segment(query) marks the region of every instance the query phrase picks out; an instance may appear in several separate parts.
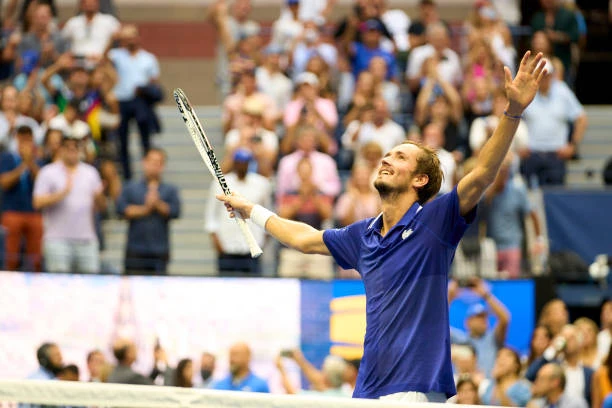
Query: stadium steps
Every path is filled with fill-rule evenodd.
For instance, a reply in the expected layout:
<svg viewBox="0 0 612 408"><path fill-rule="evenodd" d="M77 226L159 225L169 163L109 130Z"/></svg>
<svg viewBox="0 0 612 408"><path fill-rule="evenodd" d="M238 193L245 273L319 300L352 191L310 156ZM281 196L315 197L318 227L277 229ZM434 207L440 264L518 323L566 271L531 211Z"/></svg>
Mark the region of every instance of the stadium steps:
<svg viewBox="0 0 612 408"><path fill-rule="evenodd" d="M604 188L602 175L603 168L607 160L612 157L612 106L587 106L586 109L589 125L582 143L580 147L580 159L569 163L566 183L568 188L575 189L600 189Z"/></svg>
<svg viewBox="0 0 612 408"><path fill-rule="evenodd" d="M175 106L161 106L158 110L163 126L163 133L154 137L154 145L164 148L168 154L168 162L166 166L165 181L179 186L182 203L182 211L181 218L171 223L171 261L169 265L169 273L175 275L216 275L215 253L208 235L203 228L203 215L209 188L212 178L206 169L185 128L182 119ZM122 269L127 231L127 223L123 220L111 219L104 222L106 248L102 255L105 263L118 271ZM217 107L204 107L195 109L207 132L208 137L215 146L223 146L223 139L221 125L221 109ZM135 179L141 177L139 135L134 127L131 139L130 148Z"/></svg>

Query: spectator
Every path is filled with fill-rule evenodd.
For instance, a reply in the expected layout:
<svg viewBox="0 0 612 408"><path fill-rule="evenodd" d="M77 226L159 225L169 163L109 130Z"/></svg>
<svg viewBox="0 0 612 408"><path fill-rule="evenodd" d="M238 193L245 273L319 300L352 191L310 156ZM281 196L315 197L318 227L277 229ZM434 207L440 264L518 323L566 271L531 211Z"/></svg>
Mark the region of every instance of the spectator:
<svg viewBox="0 0 612 408"><path fill-rule="evenodd" d="M38 123L33 118L23 115L18 112L18 92L16 88L10 85L6 85L2 90L2 96L0 100L0 144L3 148L17 153L17 142L15 137L16 131L20 126L28 126L32 131L34 137L34 141L36 145L42 144L43 134Z"/></svg>
<svg viewBox="0 0 612 408"><path fill-rule="evenodd" d="M68 50L68 45L59 32L53 30L52 19L52 10L49 4L36 2L33 9L31 29L24 34L18 47L19 58L21 62L21 71L28 75L37 66L47 67L61 55Z"/></svg>
<svg viewBox="0 0 612 408"><path fill-rule="evenodd" d="M62 354L60 348L54 343L43 343L37 350L37 359L40 367L33 373L26 378L34 380L50 380L54 379L63 367Z"/></svg>
<svg viewBox="0 0 612 408"><path fill-rule="evenodd" d="M336 81L337 67L333 67L333 72L332 70L327 62L320 55L316 55L310 58L306 66L306 72L310 72L316 75L319 82L319 95L323 98L325 98L336 102L337 86Z"/></svg>
<svg viewBox="0 0 612 408"><path fill-rule="evenodd" d="M405 134L404 129L390 118L389 111L385 100L379 97L373 100L374 105L364 105L361 109L361 113L359 119L351 122L342 137L343 148L355 152L359 150L363 144L374 141L380 144L383 151L387 152L393 147L399 144L405 140Z"/></svg>
<svg viewBox="0 0 612 408"><path fill-rule="evenodd" d="M472 344L468 343L464 344L451 346L451 359L453 363L454 371L454 379L458 390L459 388L459 383L463 379L468 378L475 384L477 393L478 396L484 393L490 383L490 381L478 366L478 357L476 349ZM454 330L452 327L451 332Z"/></svg>
<svg viewBox="0 0 612 408"><path fill-rule="evenodd" d="M515 68L516 51L513 45L510 31L506 24L502 21L500 16L495 8L490 1L485 0L474 2L474 7L467 25L468 34L467 35L468 41L476 39L485 39L486 45L502 66L508 66L514 74Z"/></svg>
<svg viewBox="0 0 612 408"><path fill-rule="evenodd" d="M243 38L256 37L260 34L260 24L249 18L252 9L250 0L235 0L231 9L231 16L228 12L227 1L223 0L212 3L209 12L208 17L218 31L220 41L217 46L217 82L223 96L228 95L231 91L232 87L230 73L230 64L228 55L234 51L238 42Z"/></svg>
<svg viewBox="0 0 612 408"><path fill-rule="evenodd" d="M207 203L205 217L205 230L211 234L211 239L217 254L218 269L220 274L231 272L242 272L256 275L261 273L261 267L259 258L251 258L250 249L241 234L237 223L226 215L226 210L218 201L215 196L223 193L216 180L211 183L209 190L210 195ZM240 148L233 152L233 171L226 174L226 181L230 189L238 191L246 198L263 206L271 204L272 185L268 179L258 174L248 171L249 166L253 159L253 154L247 150ZM264 230L258 227L253 227L252 221L247 221L254 236L260 247L264 245L265 235Z"/></svg>
<svg viewBox="0 0 612 408"><path fill-rule="evenodd" d="M528 197L526 188L522 180L518 180L513 177L511 169L513 158L510 153L504 161L493 183L484 196L484 206L486 210L486 235L495 241L497 252L497 267L498 271L507 273L510 278L520 278L522 266L522 250L524 243L524 223L527 216L531 219L536 237L529 249L533 255L541 255L546 249L546 239L542 234L541 222L537 212L533 209Z"/></svg>
<svg viewBox="0 0 612 408"><path fill-rule="evenodd" d="M87 367L89 374L89 382L104 382L103 379L104 369L106 365L106 360L104 355L101 350L96 349L88 353L87 358Z"/></svg>
<svg viewBox="0 0 612 408"><path fill-rule="evenodd" d="M578 26L576 18L574 14L563 6L560 0L540 0L542 11L536 12L533 16L531 22L531 27L534 32L540 31L544 31L553 46L553 54L560 59L566 72L565 79L566 83L570 78L569 74L571 71L571 44L577 43L579 39Z"/></svg>
<svg viewBox="0 0 612 408"><path fill-rule="evenodd" d="M346 368L344 376L344 385L343 387L346 391L348 395L352 395L354 391L356 385L358 372L361 364L361 359L358 358L346 360Z"/></svg>
<svg viewBox="0 0 612 408"><path fill-rule="evenodd" d="M121 195L117 201L117 212L129 221L128 239L126 247L125 268L125 273L130 274L141 272L149 274L165 274L170 257L170 240L169 221L179 217L181 204L177 187L171 184L164 182L162 178L166 163L167 157L165 152L158 148L151 148L146 154L142 161L143 173L143 180L133 181L124 186Z"/></svg>
<svg viewBox="0 0 612 408"><path fill-rule="evenodd" d="M528 357L524 366L528 367L537 359L541 357L546 349L550 346L552 339L552 334L550 330L547 326L543 325L538 325L533 330L530 342L530 351Z"/></svg>
<svg viewBox="0 0 612 408"><path fill-rule="evenodd" d="M413 32L426 32L429 26L436 24L442 24L446 26L446 23L440 18L439 11L437 5L434 0L421 0L419 3L419 11L418 18L412 22L409 29Z"/></svg>
<svg viewBox="0 0 612 408"><path fill-rule="evenodd" d="M62 30L62 35L70 44L70 49L73 55L87 60L90 64L98 62L103 55L106 47L113 36L120 28L120 23L113 15L101 13L99 0L81 0L80 5L81 13L69 19L65 24Z"/></svg>
<svg viewBox="0 0 612 408"><path fill-rule="evenodd" d="M394 55L380 46L383 25L378 19L369 19L360 25L359 29L361 33L361 41L352 43L347 45L346 52L350 58L354 77L357 78L360 73L368 69L371 59L375 57L380 57L384 59L387 65L387 71L384 79L390 80L397 79L396 62Z"/></svg>
<svg viewBox="0 0 612 408"><path fill-rule="evenodd" d="M443 178L440 190L438 194L442 194L451 192L457 180L456 172L457 166L454 156L442 147L445 145L445 137L440 126L436 123L430 123L423 128L422 141L424 145L435 151L440 161L441 168L443 173Z"/></svg>
<svg viewBox="0 0 612 408"><path fill-rule="evenodd" d="M348 127L352 121L357 120L362 112L362 108L367 105L372 103L373 99L380 95L380 89L377 85L374 75L370 71L365 71L360 73L357 79L355 89L353 93L351 101L347 108L346 114L344 116L343 123Z"/></svg>
<svg viewBox="0 0 612 408"><path fill-rule="evenodd" d="M552 343L545 351L541 357L533 362L528 368L525 374L526 379L534 382L539 371L548 363L559 363L563 370L568 381L565 390L566 394L576 398L583 398L589 403L591 402L592 380L594 373L592 369L584 366L580 360L580 353L582 346L582 339L576 327L567 324L562 330L560 334L553 339Z"/></svg>
<svg viewBox="0 0 612 408"><path fill-rule="evenodd" d="M607 356L600 366L594 374L592 380L592 394L591 408L601 408L605 406L604 402L611 393L612 395L612 347L610 347Z"/></svg>
<svg viewBox="0 0 612 408"><path fill-rule="evenodd" d="M338 51L334 45L330 44L323 39L319 27L315 21L310 20L304 22L304 28L300 36L295 39L290 53L292 62L292 73L293 79L297 82L298 77L305 72L309 60L315 56L320 56L329 66L334 67L337 65L338 55Z"/></svg>
<svg viewBox="0 0 612 408"><path fill-rule="evenodd" d="M279 162L277 174L276 195L277 200L283 195L290 191L296 191L299 187L299 178L295 172L297 168L297 163L304 157L308 157L313 169L312 181L321 191L325 196L336 197L339 193L341 188L341 184L336 164L332 157L324 153L316 151L317 129L310 127L303 127L297 130L296 151L282 158Z"/></svg>
<svg viewBox="0 0 612 408"><path fill-rule="evenodd" d="M261 92L274 101L275 106L279 107L285 107L290 102L293 95L293 85L291 81L283 72L281 68L281 59L287 55L281 49L274 46L269 46L264 51L265 57L262 65L256 69L255 75L257 88L261 90Z"/></svg>
<svg viewBox="0 0 612 408"><path fill-rule="evenodd" d="M458 404L476 405L480 405L480 398L478 392L478 386L471 377L467 376L465 377L461 377L457 383L457 397L455 403Z"/></svg>
<svg viewBox="0 0 612 408"><path fill-rule="evenodd" d="M267 95L257 90L257 85L255 75L255 71L251 70L241 72L240 81L235 92L227 97L223 104L223 129L226 134L232 129L239 129L243 126L247 120L244 113L244 106L247 101L252 101L257 100L263 107L263 126L267 129L275 129L276 122L280 116L273 100Z"/></svg>
<svg viewBox="0 0 612 408"><path fill-rule="evenodd" d="M579 359L584 366L596 370L598 369L602 361L598 358L597 339L598 327L594 321L586 317L582 317L575 320L574 325L578 331L579 335L582 339L582 347Z"/></svg>
<svg viewBox="0 0 612 408"><path fill-rule="evenodd" d="M565 183L566 167L566 162L574 156L587 128L587 117L583 107L566 84L554 78L552 66L548 60L546 66L547 74L541 81L539 90L531 105L523 112L529 133L528 150L521 152L522 162L522 172L532 187L536 180L540 186L547 185L561 185ZM573 121L573 130L570 137L570 125Z"/></svg>
<svg viewBox="0 0 612 408"><path fill-rule="evenodd" d="M488 405L513 406L525 406L531 397L530 384L520 377L521 368L520 359L517 353L512 349L505 347L499 350L492 372L492 377L493 381L486 390L484 394L481 398L483 404Z"/></svg>
<svg viewBox="0 0 612 408"><path fill-rule="evenodd" d="M600 314L600 319L601 329L597 336L598 359L603 362L608 355L611 343L612 335L612 299L607 298L602 302Z"/></svg>
<svg viewBox="0 0 612 408"><path fill-rule="evenodd" d="M273 132L263 127L265 111L265 107L258 98L248 97L242 106L243 123L239 128L235 128L229 131L225 138L225 148L227 153L224 157L221 164L222 171L225 173L232 171L234 167L233 156L233 152L239 149L248 150L252 153L253 157L250 170L259 174L265 177L269 177L273 176L279 148L277 135Z"/></svg>
<svg viewBox="0 0 612 408"><path fill-rule="evenodd" d="M475 348L478 360L478 367L484 372L487 377L490 377L496 363L496 357L505 344L508 327L510 320L510 313L502 303L492 294L484 281L477 279L471 283L471 291L485 301L486 304L493 313L497 321L494 328L489 328L487 307L480 303L474 303L468 309L466 314L465 325L467 329L467 337L464 339L455 339L454 343L465 343L472 344ZM450 293L449 289L449 297L451 301L457 293Z"/></svg>
<svg viewBox="0 0 612 408"><path fill-rule="evenodd" d="M57 375L57 379L63 381L79 381L79 370L77 366L73 364L69 364L69 365L64 366L61 370Z"/></svg>
<svg viewBox="0 0 612 408"><path fill-rule="evenodd" d="M230 372L228 376L212 385L211 389L221 390L269 393L269 386L265 380L257 376L252 372L250 367L251 357L251 351L249 347L246 343L237 343L231 346L229 353L229 368Z"/></svg>
<svg viewBox="0 0 612 408"><path fill-rule="evenodd" d="M90 135L91 131L89 125L83 121L79 119L79 102L76 100L71 100L65 107L63 113L56 116L49 121L48 126L49 128L58 130L69 137L80 140L85 138ZM90 160L86 160L85 161L90 162Z"/></svg>
<svg viewBox="0 0 612 408"><path fill-rule="evenodd" d="M39 172L41 163L36 159L37 153L33 138L32 130L26 126L22 126L17 129L16 135L17 145L17 153L9 151L0 154L0 184L3 194L1 202L1 223L5 230L5 270L16 271L20 264L31 271L41 271L43 223L41 214L34 209L32 201L32 195L36 178ZM23 239L25 240L26 258L22 261L19 256Z"/></svg>
<svg viewBox="0 0 612 408"><path fill-rule="evenodd" d="M377 5L380 18L392 36L395 48L398 52L398 54L407 52L409 48L408 35L408 31L411 21L405 11L400 9L388 9L388 0L378 0L374 3Z"/></svg>
<svg viewBox="0 0 612 408"><path fill-rule="evenodd" d="M175 377L174 386L178 387L187 388L192 388L193 386L192 377L193 379L193 363L191 359L181 359L177 365L175 373Z"/></svg>
<svg viewBox="0 0 612 408"><path fill-rule="evenodd" d="M354 165L351 173L351 177L346 185L346 190L339 198L336 204L335 211L335 216L338 222L342 226L347 226L359 220L374 217L380 212L380 198L373 187L370 169L364 163Z"/></svg>
<svg viewBox="0 0 612 408"><path fill-rule="evenodd" d="M60 150L64 136L61 130L55 129L47 129L44 139L43 143L42 160L42 164L46 165L61 159L61 155Z"/></svg>
<svg viewBox="0 0 612 408"><path fill-rule="evenodd" d="M136 121L140 133L143 155L149 150L151 134L156 130L156 117L151 104L161 100L161 90L158 84L160 72L157 58L151 53L141 48L138 30L135 25L126 25L120 32L122 47L108 50L106 54L115 67L119 79L115 89L115 94L119 102L121 118L121 122L119 126L120 158L122 164L124 177L128 180L132 177L128 145L129 125L132 120Z"/></svg>
<svg viewBox="0 0 612 408"><path fill-rule="evenodd" d="M300 394L310 393L316 395L335 397L351 397L343 388L344 378L347 363L341 358L337 356L329 355L325 359L320 373L307 361L299 351L293 351L290 356L295 360L311 383L311 390L307 391L301 391ZM287 394L295 394L298 392L289 380L282 361L282 357L280 355L276 360L277 367L281 376L281 380Z"/></svg>
<svg viewBox="0 0 612 408"><path fill-rule="evenodd" d="M391 51L393 50L392 36L381 19L381 10L378 4L374 1L362 0L357 0L351 13L339 23L334 35L337 41L346 46L352 43L363 41L363 34L360 28L364 22L372 19L377 20L380 24L383 35L387 44L386 50Z"/></svg>
<svg viewBox="0 0 612 408"><path fill-rule="evenodd" d="M383 57L375 57L370 60L368 71L372 74L374 82L374 88L379 90L380 94L385 100L390 111L393 114L399 113L401 108L401 103L400 90L397 83L386 79L387 63Z"/></svg>
<svg viewBox="0 0 612 408"><path fill-rule="evenodd" d="M299 178L299 184L297 189L283 194L277 202L279 216L288 219L303 222L317 229L321 228L324 221L331 219L333 211L333 197L325 195L313 180L313 168L309 157L303 157L298 161L295 172ZM312 279L329 279L331 274L331 264L328 259L320 255L306 255L290 248L282 248L280 252L278 271L280 277L304 277Z"/></svg>
<svg viewBox="0 0 612 408"><path fill-rule="evenodd" d="M500 118L504 111L507 103L507 98L503 89L498 89L493 94L492 112L489 116L476 118L472 122L469 133L469 142L470 148L474 156L477 156L485 143L491 136L498 123ZM527 126L524 120L520 120L518 127L512 142L512 151L516 153L525 149L528 143L528 133Z"/></svg>
<svg viewBox="0 0 612 408"><path fill-rule="evenodd" d="M527 408L587 408L589 407L583 397L566 393L567 378L561 366L553 363L545 364L539 371L532 387L532 397L536 398L527 404Z"/></svg>
<svg viewBox="0 0 612 408"><path fill-rule="evenodd" d="M33 195L33 207L42 211L44 224L43 244L46 269L50 272L61 272L65 273L73 271L72 264L77 272L96 273L100 271L99 245L94 226L94 209L102 210L105 204L100 176L95 168L80 161L80 141L64 137L62 143L62 159L43 167L40 171L35 183Z"/></svg>
<svg viewBox="0 0 612 408"><path fill-rule="evenodd" d="M436 23L428 26L427 31L427 44L414 49L411 52L407 68L406 75L409 87L413 93L417 93L423 79L423 66L427 59L433 57L436 62L435 69L440 79L454 86L459 86L462 79L462 72L460 60L457 54L449 48L450 41L447 27L441 23Z"/></svg>
<svg viewBox="0 0 612 408"><path fill-rule="evenodd" d="M372 141L367 143L363 145L355 158L355 165L363 164L367 166L371 173L370 179L372 183L377 176L378 168L381 160L384 154L380 145L376 142Z"/></svg>
<svg viewBox="0 0 612 408"><path fill-rule="evenodd" d="M137 350L136 346L131 340L123 339L117 339L113 345L113 353L117 361L117 364L110 374L107 380L108 383L144 385L153 385L153 382L147 377L133 370L131 367L137 359Z"/></svg>
<svg viewBox="0 0 612 408"><path fill-rule="evenodd" d="M566 305L561 299L554 299L549 301L543 306L538 323L538 325L545 325L550 331L554 339L561 331L569 322L569 317Z"/></svg>
<svg viewBox="0 0 612 408"><path fill-rule="evenodd" d="M89 87L90 76L87 70L82 66L76 60L71 54L67 53L61 56L41 74L41 82L49 95L50 100L61 113L69 101L77 101L79 108L79 115L84 113L81 109L81 104L86 105L91 91ZM66 82L62 81L59 76L67 76Z"/></svg>
<svg viewBox="0 0 612 408"><path fill-rule="evenodd" d="M154 352L153 357L154 361L153 368L148 377L157 385L162 385L177 386L176 380L178 376L178 372L174 370L168 365L168 361L166 353L159 343L155 345L153 352Z"/></svg>
<svg viewBox="0 0 612 408"><path fill-rule="evenodd" d="M200 369L200 375L202 382L200 386L202 388L208 388L211 386L216 364L216 359L214 355L208 352L203 352L201 356Z"/></svg>
<svg viewBox="0 0 612 408"><path fill-rule="evenodd" d="M275 21L272 27L272 35L271 44L286 52L290 52L293 42L303 33L303 24L299 17L300 0L286 0L286 8L287 12L281 14L280 18Z"/></svg>

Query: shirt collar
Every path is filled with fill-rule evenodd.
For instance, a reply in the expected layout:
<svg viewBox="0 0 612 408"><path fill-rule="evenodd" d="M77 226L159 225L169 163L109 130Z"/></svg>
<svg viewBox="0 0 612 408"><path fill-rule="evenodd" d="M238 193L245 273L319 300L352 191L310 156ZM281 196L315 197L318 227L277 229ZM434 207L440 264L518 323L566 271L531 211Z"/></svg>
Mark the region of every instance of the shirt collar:
<svg viewBox="0 0 612 408"><path fill-rule="evenodd" d="M409 225L412 221L416 215L423 207L416 201L403 216L400 220L392 229L395 229L399 227L404 227ZM381 232L383 224L382 212L377 217L372 220L368 227L368 232Z"/></svg>

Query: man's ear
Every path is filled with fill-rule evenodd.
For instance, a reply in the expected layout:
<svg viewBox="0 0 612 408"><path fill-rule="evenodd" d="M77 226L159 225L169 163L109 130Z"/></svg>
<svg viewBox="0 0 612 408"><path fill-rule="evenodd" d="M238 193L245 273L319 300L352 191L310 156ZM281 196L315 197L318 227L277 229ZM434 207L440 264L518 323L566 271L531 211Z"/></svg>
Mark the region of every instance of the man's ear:
<svg viewBox="0 0 612 408"><path fill-rule="evenodd" d="M425 186L429 182L429 178L428 175L424 174L419 174L415 176L414 176L412 184L415 188L419 189Z"/></svg>

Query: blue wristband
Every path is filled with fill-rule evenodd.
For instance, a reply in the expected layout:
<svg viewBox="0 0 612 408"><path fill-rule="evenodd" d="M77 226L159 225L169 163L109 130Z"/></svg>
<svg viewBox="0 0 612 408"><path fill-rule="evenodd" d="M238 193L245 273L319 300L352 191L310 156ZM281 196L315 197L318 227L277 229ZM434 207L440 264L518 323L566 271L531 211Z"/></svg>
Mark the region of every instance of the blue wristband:
<svg viewBox="0 0 612 408"><path fill-rule="evenodd" d="M504 111L504 115L509 118L513 119L518 120L522 119L522 115L516 116L511 115L506 111Z"/></svg>

